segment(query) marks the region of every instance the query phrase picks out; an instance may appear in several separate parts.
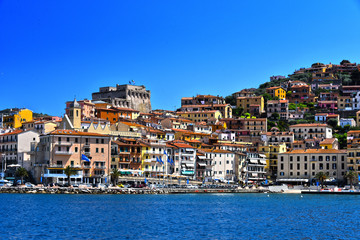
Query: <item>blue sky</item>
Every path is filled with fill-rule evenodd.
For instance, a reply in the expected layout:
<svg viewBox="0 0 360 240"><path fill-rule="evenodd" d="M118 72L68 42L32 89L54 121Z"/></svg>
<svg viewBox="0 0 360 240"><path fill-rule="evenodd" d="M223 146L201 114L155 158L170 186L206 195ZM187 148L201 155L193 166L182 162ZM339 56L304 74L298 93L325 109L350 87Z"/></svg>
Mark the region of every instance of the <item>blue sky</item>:
<svg viewBox="0 0 360 240"><path fill-rule="evenodd" d="M203 94L211 94L225 96L244 88L255 87L268 80L271 75L286 75L301 67L306 67L315 62L338 63L343 59L348 59L353 62L360 62L360 33L359 28L360 12L359 1L186 1L80 1L36 1L0 0L0 70L1 94L0 109L11 107L26 107L36 111L60 116L64 114L65 101L72 100L76 94L77 99L91 98L91 93L97 91L99 87L126 83L133 79L138 85L144 85L152 92L152 108L174 109L180 106L181 97Z"/></svg>

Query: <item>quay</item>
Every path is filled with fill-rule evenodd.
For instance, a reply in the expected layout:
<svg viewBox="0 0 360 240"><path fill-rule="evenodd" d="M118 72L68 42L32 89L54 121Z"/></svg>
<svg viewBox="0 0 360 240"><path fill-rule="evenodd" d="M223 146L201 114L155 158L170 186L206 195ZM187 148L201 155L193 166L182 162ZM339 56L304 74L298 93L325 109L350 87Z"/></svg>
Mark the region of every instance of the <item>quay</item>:
<svg viewBox="0 0 360 240"><path fill-rule="evenodd" d="M55 187L57 188L49 187L36 187L32 188L24 187L0 187L0 193L4 193L37 194L200 194L223 193L262 193L267 191L264 189L186 189L164 188L160 189L140 188L83 188L61 187Z"/></svg>

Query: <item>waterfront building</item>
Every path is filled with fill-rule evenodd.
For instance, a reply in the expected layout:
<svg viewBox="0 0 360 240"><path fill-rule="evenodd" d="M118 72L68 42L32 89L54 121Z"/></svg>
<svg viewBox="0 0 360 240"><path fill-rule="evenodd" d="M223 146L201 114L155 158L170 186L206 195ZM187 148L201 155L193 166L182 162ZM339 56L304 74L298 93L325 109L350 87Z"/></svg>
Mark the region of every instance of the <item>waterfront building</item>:
<svg viewBox="0 0 360 240"><path fill-rule="evenodd" d="M197 149L183 141L177 140L173 141L170 141L166 143L167 148L172 149L172 159L174 160L174 164L172 170L174 170L170 173L177 175L178 176L184 176L190 179L196 179L196 159Z"/></svg>
<svg viewBox="0 0 360 240"><path fill-rule="evenodd" d="M24 131L22 130L15 130L0 135L0 142L1 164L1 169L5 169L5 177L10 180L14 180L14 173L17 167L21 166L28 170L31 170L31 151L33 150L31 147L33 143L39 142L39 133L33 130Z"/></svg>
<svg viewBox="0 0 360 240"><path fill-rule="evenodd" d="M212 169L211 171L212 175L212 181L231 182L237 181L235 176L236 176L235 172L236 168L236 154L230 151L226 150L219 149L215 149L213 150L203 150L207 159L211 159L211 163Z"/></svg>
<svg viewBox="0 0 360 240"><path fill-rule="evenodd" d="M17 111L13 111L8 114L9 115L3 116L3 127L8 128L18 128L22 127L22 123L32 121L33 119L33 113L31 110L27 109L20 109Z"/></svg>
<svg viewBox="0 0 360 240"><path fill-rule="evenodd" d="M136 110L140 112L149 113L151 110L151 102L150 100L151 94L149 90L146 90L145 86L139 86L124 84L126 85L118 85L117 83L116 87L101 87L98 92L92 93L92 97L93 101L102 101L111 104L112 107L127 108Z"/></svg>
<svg viewBox="0 0 360 240"><path fill-rule="evenodd" d="M248 152L246 158L246 168L242 170L245 171L245 183L255 183L259 184L265 180L266 180L266 172L265 168L266 164L266 156L263 154L261 154L253 152Z"/></svg>
<svg viewBox="0 0 360 240"><path fill-rule="evenodd" d="M111 146L111 169L120 169L120 173L123 175L128 175L137 176L142 175L141 165L142 161L141 156L142 158L142 146L136 139L126 138L119 138L118 140L112 141Z"/></svg>
<svg viewBox="0 0 360 240"><path fill-rule="evenodd" d="M63 170L68 166L70 166L76 170L77 174L72 177L72 182L100 183L104 183L109 180L110 168L111 144L111 140L109 136L100 134L83 132L72 130L55 130L53 132L40 136L40 143L34 146L33 157L33 175L38 183L42 177L47 183L55 182L58 183L65 183L67 180ZM85 155L90 161L84 160Z"/></svg>
<svg viewBox="0 0 360 240"><path fill-rule="evenodd" d="M360 130L352 130L347 133L347 152L348 156L347 160L348 170L352 170L357 172L357 174L360 174Z"/></svg>
<svg viewBox="0 0 360 240"><path fill-rule="evenodd" d="M340 182L344 180L344 176L347 168L346 150L326 149L298 149L283 153L278 154L278 168L277 181L282 182L289 182L301 184L309 184L314 182L316 174L322 171L335 181Z"/></svg>
<svg viewBox="0 0 360 240"><path fill-rule="evenodd" d="M142 162L141 165L141 170L142 170L145 177L158 177L161 173L161 175L166 173L166 169L165 166L167 166L166 156L165 151L167 149L167 145L165 141L164 140L152 139L142 139L138 141L142 148L141 157ZM161 162L162 160L163 164Z"/></svg>
<svg viewBox="0 0 360 240"><path fill-rule="evenodd" d="M270 179L275 180L276 180L277 174L277 168L278 154L283 153L287 151L287 148L285 143L273 143L275 144L271 144L258 147L258 153L265 155L266 162L265 171L267 172L266 174Z"/></svg>
<svg viewBox="0 0 360 240"><path fill-rule="evenodd" d="M336 120L338 125L339 125L340 117L339 119L339 114L327 113L316 113L314 118L316 122L323 123L327 123L329 119L334 119Z"/></svg>
<svg viewBox="0 0 360 240"><path fill-rule="evenodd" d="M315 137L318 138L332 138L332 129L326 124L322 124L314 123L312 124L301 124L291 125L289 128L290 131L294 133L294 136L296 140L306 139Z"/></svg>

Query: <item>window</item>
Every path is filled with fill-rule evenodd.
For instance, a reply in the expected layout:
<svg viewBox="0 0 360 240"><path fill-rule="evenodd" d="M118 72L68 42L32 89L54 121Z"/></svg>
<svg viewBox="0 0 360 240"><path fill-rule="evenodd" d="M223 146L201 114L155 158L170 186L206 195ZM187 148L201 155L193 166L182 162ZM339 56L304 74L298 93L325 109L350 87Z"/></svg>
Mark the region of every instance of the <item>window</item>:
<svg viewBox="0 0 360 240"><path fill-rule="evenodd" d="M293 157L291 155L290 157L290 161L293 161Z"/></svg>
<svg viewBox="0 0 360 240"><path fill-rule="evenodd" d="M284 168L284 166L282 162L280 165L280 170L283 170Z"/></svg>
<svg viewBox="0 0 360 240"><path fill-rule="evenodd" d="M101 143L104 144L104 139L101 139Z"/></svg>
<svg viewBox="0 0 360 240"><path fill-rule="evenodd" d="M337 161L336 156L332 156L332 161Z"/></svg>
<svg viewBox="0 0 360 240"><path fill-rule="evenodd" d="M96 139L96 143L98 144L99 143L99 139Z"/></svg>
<svg viewBox="0 0 360 240"><path fill-rule="evenodd" d="M75 138L75 143L78 143L78 138Z"/></svg>
<svg viewBox="0 0 360 240"><path fill-rule="evenodd" d="M101 148L101 153L104 153L104 148Z"/></svg>
<svg viewBox="0 0 360 240"><path fill-rule="evenodd" d="M293 170L293 164L291 162L290 166L290 170Z"/></svg>
<svg viewBox="0 0 360 240"><path fill-rule="evenodd" d="M99 151L98 147L97 149L96 147L96 153L100 152Z"/></svg>
<svg viewBox="0 0 360 240"><path fill-rule="evenodd" d="M323 161L323 156L319 156L319 161Z"/></svg>
<svg viewBox="0 0 360 240"><path fill-rule="evenodd" d="M297 156L297 161L300 161L300 156Z"/></svg>
<svg viewBox="0 0 360 240"><path fill-rule="evenodd" d="M304 161L307 161L307 156L304 156Z"/></svg>
<svg viewBox="0 0 360 240"><path fill-rule="evenodd" d="M75 147L75 151L77 154L78 151L78 147Z"/></svg>

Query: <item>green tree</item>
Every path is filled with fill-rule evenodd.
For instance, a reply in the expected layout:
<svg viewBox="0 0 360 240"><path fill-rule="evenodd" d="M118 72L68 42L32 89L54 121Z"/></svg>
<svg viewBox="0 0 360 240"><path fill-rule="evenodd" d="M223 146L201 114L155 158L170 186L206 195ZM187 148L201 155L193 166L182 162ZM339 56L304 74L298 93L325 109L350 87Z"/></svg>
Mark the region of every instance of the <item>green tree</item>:
<svg viewBox="0 0 360 240"><path fill-rule="evenodd" d="M15 174L17 174L15 175L21 178L21 184L23 184L23 181L24 177L28 177L28 173L26 169L22 167L20 167L16 170Z"/></svg>
<svg viewBox="0 0 360 240"><path fill-rule="evenodd" d="M240 107L236 107L238 108L233 109L233 116L239 117L240 116L241 116L244 110L244 109Z"/></svg>
<svg viewBox="0 0 360 240"><path fill-rule="evenodd" d="M232 95L228 95L230 96L225 97L225 101L228 105L229 104L233 106L236 106L236 98Z"/></svg>
<svg viewBox="0 0 360 240"><path fill-rule="evenodd" d="M274 112L271 116L272 120L279 121L280 119L280 114L276 112Z"/></svg>
<svg viewBox="0 0 360 240"><path fill-rule="evenodd" d="M316 178L319 182L320 180L321 186L321 188L323 188L323 184L325 180L329 178L328 175L323 172L318 172L315 176L315 180Z"/></svg>
<svg viewBox="0 0 360 240"><path fill-rule="evenodd" d="M120 176L121 175L120 170L117 169L117 168L113 168L115 169L112 169L111 175L111 179L112 179L114 185L116 186L118 181L118 179Z"/></svg>
<svg viewBox="0 0 360 240"><path fill-rule="evenodd" d="M352 83L350 84L355 85L359 85L360 83L360 72L358 69L354 71L351 73L351 77Z"/></svg>
<svg viewBox="0 0 360 240"><path fill-rule="evenodd" d="M333 128L335 128L338 124L338 120L336 119L330 119L327 121L328 125L329 125Z"/></svg>
<svg viewBox="0 0 360 240"><path fill-rule="evenodd" d="M338 139L340 149L343 149L347 147L347 133L342 133L344 134L334 134L334 137Z"/></svg>
<svg viewBox="0 0 360 240"><path fill-rule="evenodd" d="M350 187L353 188L353 182L358 178L358 174L354 171L350 170L351 171L347 171L344 177L349 180L350 184Z"/></svg>
<svg viewBox="0 0 360 240"><path fill-rule="evenodd" d="M77 171L74 169L76 168L74 168L69 165L64 169L64 172L67 177L68 184L71 185L71 176L73 176L77 174Z"/></svg>
<svg viewBox="0 0 360 240"><path fill-rule="evenodd" d="M341 61L340 64L340 65L344 65L346 63L350 63L350 61L349 60L345 60L345 59Z"/></svg>

